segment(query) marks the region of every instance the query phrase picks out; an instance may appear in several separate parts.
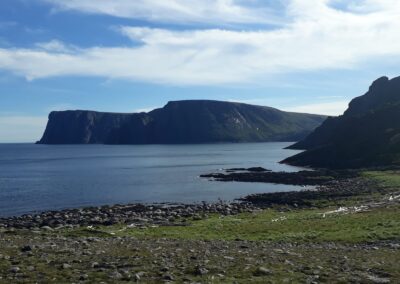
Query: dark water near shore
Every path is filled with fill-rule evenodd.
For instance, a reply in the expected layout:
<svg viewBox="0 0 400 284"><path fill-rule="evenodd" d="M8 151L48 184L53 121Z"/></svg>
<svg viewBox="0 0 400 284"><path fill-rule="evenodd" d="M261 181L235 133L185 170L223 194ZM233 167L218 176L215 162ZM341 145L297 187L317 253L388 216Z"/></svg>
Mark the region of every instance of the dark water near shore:
<svg viewBox="0 0 400 284"><path fill-rule="evenodd" d="M120 203L135 203L178 202L191 203L203 201L231 200L253 193L296 190L301 188L293 186L254 183L216 182L198 178L200 174L214 172L224 168L260 166L273 170L296 171L298 168L277 164L282 159L299 151L282 149L291 143L247 143L243 144L170 145L150 145L118 146L96 145L68 145L56 146L25 144L0 144L0 216L6 216L46 210Z"/></svg>

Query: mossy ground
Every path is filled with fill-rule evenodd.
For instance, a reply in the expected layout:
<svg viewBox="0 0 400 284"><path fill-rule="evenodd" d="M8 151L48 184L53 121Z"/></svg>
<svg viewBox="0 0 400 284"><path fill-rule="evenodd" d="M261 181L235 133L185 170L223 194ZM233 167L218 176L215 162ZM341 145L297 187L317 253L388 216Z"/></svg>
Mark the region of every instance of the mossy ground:
<svg viewBox="0 0 400 284"><path fill-rule="evenodd" d="M380 186L384 187L385 188L396 188L400 189L400 170L389 170L385 171L366 171L361 174L366 178L372 179L378 182Z"/></svg>
<svg viewBox="0 0 400 284"><path fill-rule="evenodd" d="M323 210L294 210L282 212L272 209L263 210L258 213L249 213L232 216L224 216L215 215L200 221L191 221L186 226L150 227L142 229L123 226L117 226L98 228L94 235L108 234L108 236L130 236L140 238L159 238L201 240L233 240L237 239L253 241L294 242L342 242L353 243L400 239L400 212L398 206L391 206L387 208L381 208L365 212L355 213L342 213L324 214L338 208L327 208ZM79 231L73 231L78 235L92 235L91 230L83 229Z"/></svg>

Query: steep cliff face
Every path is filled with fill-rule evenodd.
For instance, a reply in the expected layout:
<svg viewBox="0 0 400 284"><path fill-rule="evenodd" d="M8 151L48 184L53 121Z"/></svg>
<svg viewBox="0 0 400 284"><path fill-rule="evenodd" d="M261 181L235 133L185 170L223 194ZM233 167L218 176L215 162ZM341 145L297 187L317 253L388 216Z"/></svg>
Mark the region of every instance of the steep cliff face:
<svg viewBox="0 0 400 284"><path fill-rule="evenodd" d="M90 111L62 111L60 112L54 112L50 113L47 126L42 138L39 142L41 144L88 144L111 143L116 142L125 138L122 134L120 130L127 125L131 124L135 126L139 132L142 125L145 125L142 121L146 119L146 114L127 114L105 113Z"/></svg>
<svg viewBox="0 0 400 284"><path fill-rule="evenodd" d="M386 76L375 80L366 94L351 101L347 110L341 117L329 118L313 132L303 140L289 147L293 149L305 149L306 151L282 161L286 163L304 166L338 168L352 168L400 164L400 77L389 80Z"/></svg>
<svg viewBox="0 0 400 284"><path fill-rule="evenodd" d="M200 100L170 102L162 108L154 110L148 113L126 114L91 112L93 111L74 111L52 112L49 116L49 121L42 139L37 143L44 144L152 144L232 142L290 141L295 141L303 138L308 134L324 120L325 116L283 112L273 108L228 102Z"/></svg>

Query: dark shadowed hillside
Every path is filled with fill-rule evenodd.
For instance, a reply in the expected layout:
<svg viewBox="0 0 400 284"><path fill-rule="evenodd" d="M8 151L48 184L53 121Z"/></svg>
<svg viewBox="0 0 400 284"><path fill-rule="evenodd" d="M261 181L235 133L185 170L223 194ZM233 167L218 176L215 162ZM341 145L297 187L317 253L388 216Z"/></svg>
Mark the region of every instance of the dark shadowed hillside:
<svg viewBox="0 0 400 284"><path fill-rule="evenodd" d="M291 146L292 149L305 149L306 151L285 160L282 162L296 165L318 167L343 168L352 168L400 164L400 77L389 80L386 76L375 80L366 94L351 101L348 109L341 117L329 118L311 134L303 140Z"/></svg>
<svg viewBox="0 0 400 284"><path fill-rule="evenodd" d="M126 114L92 112L94 111L66 111L50 113L47 127L42 138L38 143L43 144L165 144L223 142L252 142L275 141L296 141L303 138L318 126L327 117L319 115L304 114L285 112L270 107L258 106L228 102L200 100L170 102L162 108L154 110L148 113Z"/></svg>

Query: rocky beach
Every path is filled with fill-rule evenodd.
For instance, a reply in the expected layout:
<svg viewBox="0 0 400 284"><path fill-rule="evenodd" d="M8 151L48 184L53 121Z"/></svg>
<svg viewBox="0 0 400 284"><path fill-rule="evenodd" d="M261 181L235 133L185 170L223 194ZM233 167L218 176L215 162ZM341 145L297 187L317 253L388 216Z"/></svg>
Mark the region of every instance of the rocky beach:
<svg viewBox="0 0 400 284"><path fill-rule="evenodd" d="M110 226L118 224L124 224L132 227L160 226L187 225L185 220L200 220L207 217L210 214L218 214L222 216L233 215L246 212L252 212L258 209L250 203L227 203L221 202L211 204L207 203L187 205L189 204L177 204L151 205L135 204L92 207L77 209L68 209L60 211L50 211L32 215L28 214L17 217L4 218L0 218L0 228L6 228L38 230L60 230L66 228L77 228L89 226Z"/></svg>

